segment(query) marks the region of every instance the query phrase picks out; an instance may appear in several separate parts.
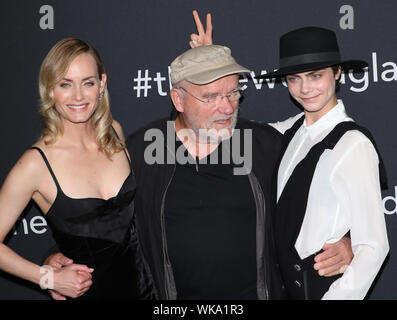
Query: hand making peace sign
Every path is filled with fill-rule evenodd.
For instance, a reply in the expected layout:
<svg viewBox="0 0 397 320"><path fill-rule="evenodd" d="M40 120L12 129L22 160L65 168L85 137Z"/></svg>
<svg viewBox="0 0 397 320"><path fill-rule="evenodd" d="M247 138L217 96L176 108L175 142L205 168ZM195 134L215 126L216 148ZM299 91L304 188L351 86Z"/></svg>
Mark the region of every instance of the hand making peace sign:
<svg viewBox="0 0 397 320"><path fill-rule="evenodd" d="M198 33L198 35L196 34L191 34L190 39L191 37L191 41L189 43L191 48L192 48L205 45L211 45L213 44L212 37L212 30L213 30L211 18L211 14L209 12L206 16L206 29L204 32L204 28L202 23L196 10L194 10L193 13L194 18L196 25Z"/></svg>

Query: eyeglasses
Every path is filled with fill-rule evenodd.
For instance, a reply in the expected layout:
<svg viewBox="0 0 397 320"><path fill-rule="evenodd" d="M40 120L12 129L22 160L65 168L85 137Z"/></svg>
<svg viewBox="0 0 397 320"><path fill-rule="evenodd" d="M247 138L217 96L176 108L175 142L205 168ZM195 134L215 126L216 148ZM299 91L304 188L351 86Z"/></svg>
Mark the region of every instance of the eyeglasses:
<svg viewBox="0 0 397 320"><path fill-rule="evenodd" d="M214 95L212 95L203 99L201 99L197 97L189 92L184 88L180 86L177 86L176 89L180 89L184 91L191 96L200 101L207 104L218 104L225 96L230 102L235 101L236 101L242 97L242 91L243 91L241 87L238 87L233 90L227 94L225 95L218 94Z"/></svg>

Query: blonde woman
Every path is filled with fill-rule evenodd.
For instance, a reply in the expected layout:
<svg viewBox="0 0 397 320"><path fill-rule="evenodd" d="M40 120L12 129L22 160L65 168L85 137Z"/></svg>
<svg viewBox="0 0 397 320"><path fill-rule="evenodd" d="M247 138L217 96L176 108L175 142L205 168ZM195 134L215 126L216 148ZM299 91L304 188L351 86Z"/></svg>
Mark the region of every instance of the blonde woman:
<svg viewBox="0 0 397 320"><path fill-rule="evenodd" d="M50 51L41 66L39 80L43 128L41 138L23 154L6 178L0 192L0 269L19 277L53 290L61 296L92 299L129 298L144 298L150 291L146 281L142 281L143 268L135 231L133 227L133 201L135 190L135 181L131 171L129 159L124 146L122 129L118 123L112 119L106 85L107 79L103 64L96 50L80 39L68 38L57 43ZM79 263L48 270L23 258L6 246L3 241L30 200L36 202L48 221L60 251L73 260Z"/></svg>

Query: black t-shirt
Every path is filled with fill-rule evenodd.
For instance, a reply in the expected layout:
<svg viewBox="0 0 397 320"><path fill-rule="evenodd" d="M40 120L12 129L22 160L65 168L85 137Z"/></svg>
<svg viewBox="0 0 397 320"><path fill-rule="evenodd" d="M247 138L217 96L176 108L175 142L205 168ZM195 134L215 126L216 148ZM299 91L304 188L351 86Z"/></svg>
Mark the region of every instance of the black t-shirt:
<svg viewBox="0 0 397 320"><path fill-rule="evenodd" d="M251 186L247 175L233 175L234 164L221 164L222 143L216 151L218 155L218 164L210 164L210 155L200 160L191 158L186 149L184 154L190 157L190 161L195 163L177 164L175 173L166 194L165 207L165 222L168 252L172 266L176 285L178 299L257 299L256 287L256 208ZM181 143L177 143L177 147L185 147Z"/></svg>

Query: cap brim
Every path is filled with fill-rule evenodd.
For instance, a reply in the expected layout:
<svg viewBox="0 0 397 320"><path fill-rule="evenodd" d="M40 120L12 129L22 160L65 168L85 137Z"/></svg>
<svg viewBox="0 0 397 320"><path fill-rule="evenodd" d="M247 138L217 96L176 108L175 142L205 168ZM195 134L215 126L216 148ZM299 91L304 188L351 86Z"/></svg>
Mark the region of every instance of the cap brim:
<svg viewBox="0 0 397 320"><path fill-rule="evenodd" d="M273 72L261 75L254 77L257 79L282 77L287 75L299 73L314 70L316 70L336 65L340 65L343 70L348 71L346 70L360 71L364 68L368 66L368 63L362 60L348 60L346 61L330 61L314 63L285 67Z"/></svg>
<svg viewBox="0 0 397 320"><path fill-rule="evenodd" d="M244 67L235 63L229 65L218 68L217 68L210 70L206 70L202 72L192 75L184 79L194 84L200 85L205 84L207 84L228 75L242 73L248 73L251 71Z"/></svg>

